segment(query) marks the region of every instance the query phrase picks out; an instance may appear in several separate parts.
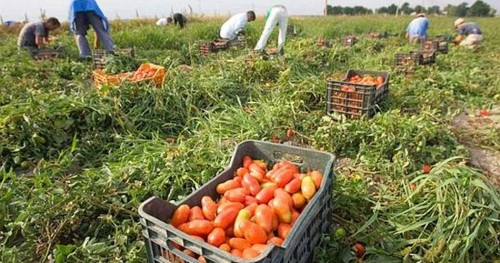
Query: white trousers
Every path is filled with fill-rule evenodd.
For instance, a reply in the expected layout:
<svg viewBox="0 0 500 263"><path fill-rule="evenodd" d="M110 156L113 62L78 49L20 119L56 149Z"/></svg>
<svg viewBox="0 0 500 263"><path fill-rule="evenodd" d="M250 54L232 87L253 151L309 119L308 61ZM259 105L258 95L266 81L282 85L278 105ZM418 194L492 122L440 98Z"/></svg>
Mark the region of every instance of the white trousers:
<svg viewBox="0 0 500 263"><path fill-rule="evenodd" d="M278 23L279 27L278 48L278 52L283 48L286 38L288 20L288 16L287 12L284 8L280 7L274 7L270 12L269 16L266 21L264 29L260 38L255 47L255 50L262 51L265 47L267 43L268 39L272 32L274 28Z"/></svg>
<svg viewBox="0 0 500 263"><path fill-rule="evenodd" d="M461 40L460 46L473 46L476 44L477 44L483 40L483 36L480 34L469 34L462 42Z"/></svg>

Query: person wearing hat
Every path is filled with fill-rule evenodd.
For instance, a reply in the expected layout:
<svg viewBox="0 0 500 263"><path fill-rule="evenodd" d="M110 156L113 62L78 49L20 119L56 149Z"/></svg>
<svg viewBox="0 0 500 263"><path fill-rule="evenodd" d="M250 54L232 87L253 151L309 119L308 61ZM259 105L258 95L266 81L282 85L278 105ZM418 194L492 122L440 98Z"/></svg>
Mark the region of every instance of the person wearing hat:
<svg viewBox="0 0 500 263"><path fill-rule="evenodd" d="M96 38L94 45L98 46L101 41L108 52L112 53L114 49L114 43L109 33L109 24L107 19L96 2L95 0L72 0L69 12L69 18L70 30L75 36L75 40L78 46L80 59L90 59L90 47L86 37L88 29L89 29L91 25L95 32Z"/></svg>
<svg viewBox="0 0 500 263"><path fill-rule="evenodd" d="M240 13L233 16L224 23L221 28L219 34L221 38L230 40L234 40L240 34L242 34L248 22L251 22L255 20L256 16L254 12L255 11L248 11L245 13Z"/></svg>
<svg viewBox="0 0 500 263"><path fill-rule="evenodd" d="M407 28L406 33L406 38L408 38L410 42L415 43L416 43L426 38L426 32L429 27L429 22L424 13L419 13L416 18L411 21Z"/></svg>
<svg viewBox="0 0 500 263"><path fill-rule="evenodd" d="M285 6L281 5L273 5L266 13L266 21L263 32L254 49L261 53L267 44L268 39L276 25L279 25L278 46L277 50L280 54L284 54L283 48L285 43L287 30L288 18L288 14Z"/></svg>
<svg viewBox="0 0 500 263"><path fill-rule="evenodd" d="M459 44L462 46L473 47L478 44L483 40L482 32L480 28L476 23L472 22L466 22L463 18L459 18L453 23L458 32L458 36L455 38L454 43ZM464 40L464 35L466 37Z"/></svg>

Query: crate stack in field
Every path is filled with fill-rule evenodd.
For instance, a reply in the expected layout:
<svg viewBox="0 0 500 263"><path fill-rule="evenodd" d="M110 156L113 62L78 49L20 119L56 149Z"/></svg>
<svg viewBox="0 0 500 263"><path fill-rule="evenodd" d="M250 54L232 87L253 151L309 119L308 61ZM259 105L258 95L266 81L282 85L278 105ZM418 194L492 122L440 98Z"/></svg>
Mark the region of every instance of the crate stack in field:
<svg viewBox="0 0 500 263"><path fill-rule="evenodd" d="M92 55L93 65L94 69L104 69L106 66L106 61L109 56L127 56L133 58L135 57L135 53L134 48L126 48L124 49L115 49L113 53L113 54L103 49L93 49L92 51Z"/></svg>
<svg viewBox="0 0 500 263"><path fill-rule="evenodd" d="M223 171L183 200L175 204L167 202L157 197L152 197L142 203L139 207L140 222L143 228L142 232L145 238L145 244L149 263L164 262L184 262L197 263L200 256L204 258L206 262L220 262L231 263L235 262L264 263L311 262L313 256L314 248L319 245L322 235L330 233L332 228L331 215L333 206L332 199L334 175L333 170L334 156L330 153L280 144L249 140L241 143L236 147L228 167ZM317 192L302 210L299 216L281 245L269 245L258 257L247 259L236 256L206 242L201 238L187 234L171 224L167 223L180 205L188 205L189 207L200 206L203 197L207 196L214 200L218 199L217 185L234 178L237 170L242 166L243 161L246 156L256 160L262 160L270 167L284 160L291 162L299 167L301 173L315 170L323 173L323 178ZM188 250L193 253L189 256L184 250Z"/></svg>
<svg viewBox="0 0 500 263"><path fill-rule="evenodd" d="M386 98L389 92L389 73L385 72L349 69L347 72L343 80L327 79L327 108L326 110L328 115L335 113L343 115L349 119L358 119L365 115L369 117L373 116L376 112L380 103ZM376 85L349 82L350 79L356 75L362 78L368 77L372 78L383 77L383 83Z"/></svg>

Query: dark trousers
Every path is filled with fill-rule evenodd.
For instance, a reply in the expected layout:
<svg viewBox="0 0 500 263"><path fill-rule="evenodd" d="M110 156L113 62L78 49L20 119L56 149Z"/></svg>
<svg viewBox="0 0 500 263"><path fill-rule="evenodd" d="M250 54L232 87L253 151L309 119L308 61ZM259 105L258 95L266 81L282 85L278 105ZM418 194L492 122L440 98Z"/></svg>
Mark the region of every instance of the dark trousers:
<svg viewBox="0 0 500 263"><path fill-rule="evenodd" d="M103 44L107 51L113 51L114 46L114 42L109 34L106 30L102 21L100 17L92 11L86 12L77 12L75 18L75 23L76 31L75 35L77 44L79 49L79 53L80 57L86 57L90 56L90 48L89 43L86 37L88 29L92 26L98 37L101 43Z"/></svg>

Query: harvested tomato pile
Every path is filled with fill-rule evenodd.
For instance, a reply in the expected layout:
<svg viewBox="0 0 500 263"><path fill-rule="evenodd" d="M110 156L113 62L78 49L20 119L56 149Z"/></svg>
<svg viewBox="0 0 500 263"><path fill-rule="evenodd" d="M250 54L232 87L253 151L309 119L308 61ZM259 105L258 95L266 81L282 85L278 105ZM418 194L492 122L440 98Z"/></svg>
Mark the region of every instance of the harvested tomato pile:
<svg viewBox="0 0 500 263"><path fill-rule="evenodd" d="M296 221L308 202L316 193L320 186L323 179L322 173L318 171L312 171L305 174L300 172L297 166L287 161L278 162L268 171L266 162L259 160L254 160L248 156L244 156L242 167L237 170L233 179L217 185L216 190L220 197L216 203L210 196L204 196L201 201L201 206L190 207L184 204L178 207L170 221L171 225L199 240L213 245L225 251L242 258L253 258L258 256L271 245L281 246L286 239ZM187 254L200 260L204 260L203 256L196 255L191 251L178 246L177 248Z"/></svg>
<svg viewBox="0 0 500 263"><path fill-rule="evenodd" d="M356 74L351 77L347 79L347 82L366 85L376 86L376 88L380 88L384 83L385 81L383 77L381 76L373 77L369 75L362 77ZM355 87L351 86L343 86L342 85L341 90L347 92L353 92L355 91Z"/></svg>

